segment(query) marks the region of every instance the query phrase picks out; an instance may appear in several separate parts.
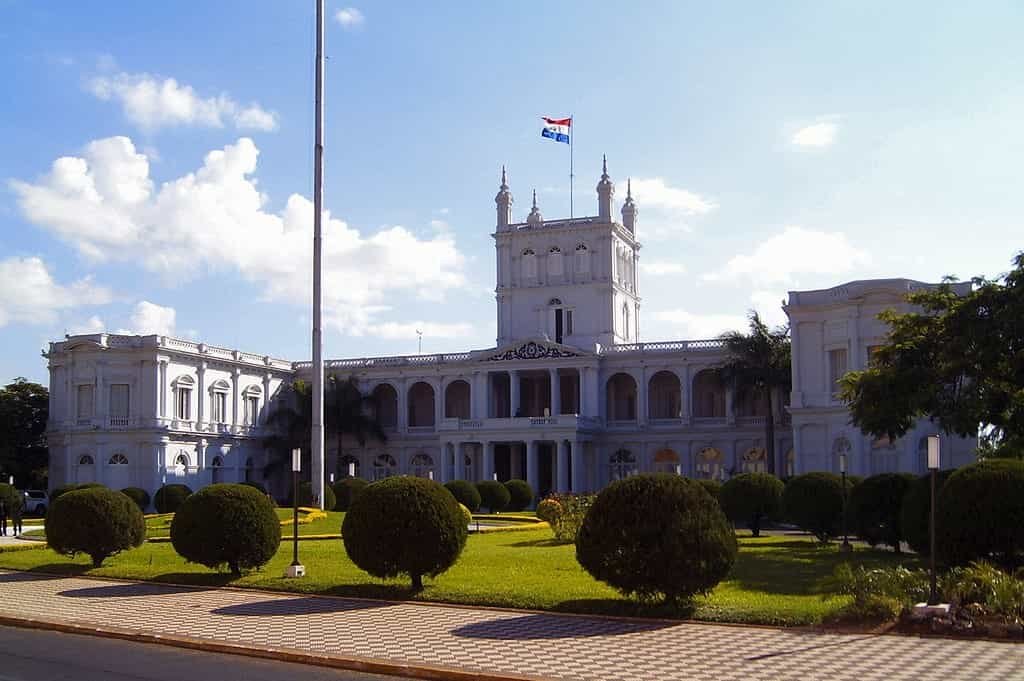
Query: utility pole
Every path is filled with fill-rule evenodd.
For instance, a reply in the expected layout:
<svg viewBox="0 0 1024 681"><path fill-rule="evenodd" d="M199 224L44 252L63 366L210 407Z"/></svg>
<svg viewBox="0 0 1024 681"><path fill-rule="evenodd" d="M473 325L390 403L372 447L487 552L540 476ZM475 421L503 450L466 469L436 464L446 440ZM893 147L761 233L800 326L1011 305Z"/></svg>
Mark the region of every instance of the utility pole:
<svg viewBox="0 0 1024 681"><path fill-rule="evenodd" d="M324 386L323 348L321 323L322 305L321 288L322 282L323 153L324 149L323 131L324 9L324 0L316 0L315 110L314 173L313 201L314 205L313 270L312 353L312 397L313 409L311 429L311 482L314 501L322 510L324 503Z"/></svg>

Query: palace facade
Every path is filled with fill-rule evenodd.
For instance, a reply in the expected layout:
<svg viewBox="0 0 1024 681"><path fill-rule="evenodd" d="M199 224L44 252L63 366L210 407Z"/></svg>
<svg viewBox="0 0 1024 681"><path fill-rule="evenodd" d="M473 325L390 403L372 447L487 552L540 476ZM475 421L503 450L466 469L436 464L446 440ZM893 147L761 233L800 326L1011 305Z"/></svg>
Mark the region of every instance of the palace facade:
<svg viewBox="0 0 1024 681"><path fill-rule="evenodd" d="M355 379L363 393L373 395L387 440L362 445L327 434L326 463L329 476L355 475L372 480L405 473L442 481L525 478L538 492L598 490L609 481L646 470L717 479L767 468L766 419L775 423L775 470L782 477L813 470L838 471L839 454L846 454L851 474L862 475L891 471L924 472L925 438L938 430L926 419L899 441L869 439L850 424L848 412L836 396L836 381L848 370L863 368L874 347L883 343L887 330L876 314L887 308L910 310L903 296L915 289L934 285L903 279L856 281L825 290L791 292L784 308L792 327L793 391L773 396L771 414L764 399L737 399L714 372L727 358L718 339L640 342L638 209L628 188L619 222L612 213L615 188L605 167L597 187L598 212L590 217L545 221L535 200L524 223L512 221L513 198L504 173L496 200L496 292L498 337L495 347L458 353L327 360L326 374ZM310 365L167 337L89 334L51 343L48 353L50 377L50 483L97 481L114 488L137 486L153 492L164 483L182 482L194 488L220 481L260 480L269 455L262 447L267 417L292 379L309 377ZM942 435L943 468L971 462L975 441Z"/></svg>

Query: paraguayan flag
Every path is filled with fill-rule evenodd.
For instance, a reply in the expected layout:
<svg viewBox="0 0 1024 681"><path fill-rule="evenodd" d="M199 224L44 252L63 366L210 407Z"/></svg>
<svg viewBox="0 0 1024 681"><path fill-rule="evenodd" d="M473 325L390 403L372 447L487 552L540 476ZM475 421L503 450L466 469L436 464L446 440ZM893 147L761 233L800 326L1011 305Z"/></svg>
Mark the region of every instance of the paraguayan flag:
<svg viewBox="0 0 1024 681"><path fill-rule="evenodd" d="M542 117L544 124L542 131L542 136L557 142L566 143L570 143L570 135L572 122L572 118L556 119L546 117Z"/></svg>

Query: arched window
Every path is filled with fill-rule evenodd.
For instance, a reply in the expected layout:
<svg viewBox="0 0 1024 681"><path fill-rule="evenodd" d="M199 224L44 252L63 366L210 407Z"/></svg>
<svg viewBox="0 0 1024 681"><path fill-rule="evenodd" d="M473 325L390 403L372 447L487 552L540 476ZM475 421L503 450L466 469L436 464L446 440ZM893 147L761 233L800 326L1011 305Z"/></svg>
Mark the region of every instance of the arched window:
<svg viewBox="0 0 1024 681"><path fill-rule="evenodd" d="M721 452L712 447L706 447L697 453L696 462L696 466L698 478L703 479L720 479L724 477L723 458Z"/></svg>
<svg viewBox="0 0 1024 681"><path fill-rule="evenodd" d="M350 454L346 454L341 457L338 462L339 470L339 478L360 477L360 462L358 458Z"/></svg>
<svg viewBox="0 0 1024 681"><path fill-rule="evenodd" d="M244 424L248 426L255 426L259 424L260 402L262 391L259 386L250 386L243 391L244 409Z"/></svg>
<svg viewBox="0 0 1024 681"><path fill-rule="evenodd" d="M381 454L376 457L373 464L374 470L374 480L382 480L397 474L397 463L394 457L389 454Z"/></svg>
<svg viewBox="0 0 1024 681"><path fill-rule="evenodd" d="M89 466L94 465L94 460L92 456L88 454L85 454L80 457L78 461L78 466Z"/></svg>
<svg viewBox="0 0 1024 681"><path fill-rule="evenodd" d="M755 447L748 450L742 457L742 470L745 473L760 472L765 472L766 468L766 452L764 448L760 447Z"/></svg>
<svg viewBox="0 0 1024 681"><path fill-rule="evenodd" d="M537 268L536 255L534 250L528 248L523 251L522 256L522 272L524 279L531 280L535 280L537 277Z"/></svg>
<svg viewBox="0 0 1024 681"><path fill-rule="evenodd" d="M220 379L211 384L210 388L211 406L210 420L214 423L223 424L227 423L229 417L228 410L228 394L231 388L227 381Z"/></svg>
<svg viewBox="0 0 1024 681"><path fill-rule="evenodd" d="M660 473L681 474L680 461L679 455L673 450L669 448L664 448L655 453L654 460L654 471Z"/></svg>
<svg viewBox="0 0 1024 681"><path fill-rule="evenodd" d="M609 458L609 471L610 481L620 480L638 473L638 469L635 457L629 450L623 449L619 449Z"/></svg>
<svg viewBox="0 0 1024 681"><path fill-rule="evenodd" d="M590 252L585 243L578 243L575 249L575 268L577 273L584 274L589 273L590 269Z"/></svg>
<svg viewBox="0 0 1024 681"><path fill-rule="evenodd" d="M606 389L606 405L608 421L635 421L637 417L636 409L637 397L637 387L635 379L631 375L624 373L617 373L609 379Z"/></svg>
<svg viewBox="0 0 1024 681"><path fill-rule="evenodd" d="M671 371L664 370L656 372L649 382L648 391L648 417L653 420L676 419L681 418L681 384L677 375Z"/></svg>
<svg viewBox="0 0 1024 681"><path fill-rule="evenodd" d="M127 465L128 461L127 457L121 453L114 453L110 458L108 462L109 465Z"/></svg>
<svg viewBox="0 0 1024 681"><path fill-rule="evenodd" d="M725 418L725 389L720 379L714 370L706 369L697 373L693 380L693 415L698 418Z"/></svg>
<svg viewBox="0 0 1024 681"><path fill-rule="evenodd" d="M549 300L549 306L560 306L563 304L560 298L553 298Z"/></svg>
<svg viewBox="0 0 1024 681"><path fill-rule="evenodd" d="M381 383L374 388L372 392L372 397L376 410L378 423L385 430L395 430L397 426L398 404L398 397L397 392L394 387L386 383Z"/></svg>
<svg viewBox="0 0 1024 681"><path fill-rule="evenodd" d="M549 250L548 257L548 272L549 276L558 277L562 276L564 269L561 249L555 245Z"/></svg>
<svg viewBox="0 0 1024 681"><path fill-rule="evenodd" d="M463 462L462 479L467 481L476 479L474 474L473 459L468 453L463 456Z"/></svg>
<svg viewBox="0 0 1024 681"><path fill-rule="evenodd" d="M445 390L445 418L451 418L470 419L471 391L469 383L461 378L450 383Z"/></svg>
<svg viewBox="0 0 1024 681"><path fill-rule="evenodd" d="M434 389L430 384L422 381L416 383L410 388L408 398L408 426L416 428L434 428L435 411L434 404L435 400Z"/></svg>
<svg viewBox="0 0 1024 681"><path fill-rule="evenodd" d="M429 478L434 472L434 461L432 457L425 453L418 453L412 457L410 462L411 474L416 477L425 478Z"/></svg>
<svg viewBox="0 0 1024 681"><path fill-rule="evenodd" d="M191 398L194 385L194 379L189 375L185 374L180 376L173 382L175 395L175 415L178 420L188 421L192 419Z"/></svg>
<svg viewBox="0 0 1024 681"><path fill-rule="evenodd" d="M210 463L211 475L211 480L212 484L218 484L223 482L223 474L224 462L222 457L218 455L213 458Z"/></svg>
<svg viewBox="0 0 1024 681"><path fill-rule="evenodd" d="M190 458L186 453L182 452L177 455L175 459L175 466L179 468L186 469L190 466Z"/></svg>

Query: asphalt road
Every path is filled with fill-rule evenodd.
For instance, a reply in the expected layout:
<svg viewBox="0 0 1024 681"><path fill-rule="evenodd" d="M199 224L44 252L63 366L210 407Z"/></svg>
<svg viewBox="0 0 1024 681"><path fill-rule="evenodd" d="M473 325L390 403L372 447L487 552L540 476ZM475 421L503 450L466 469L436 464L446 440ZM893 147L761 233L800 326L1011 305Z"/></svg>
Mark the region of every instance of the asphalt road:
<svg viewBox="0 0 1024 681"><path fill-rule="evenodd" d="M0 627L0 681L314 681L389 681L399 677L374 675L223 654L209 653L158 645L38 630Z"/></svg>

